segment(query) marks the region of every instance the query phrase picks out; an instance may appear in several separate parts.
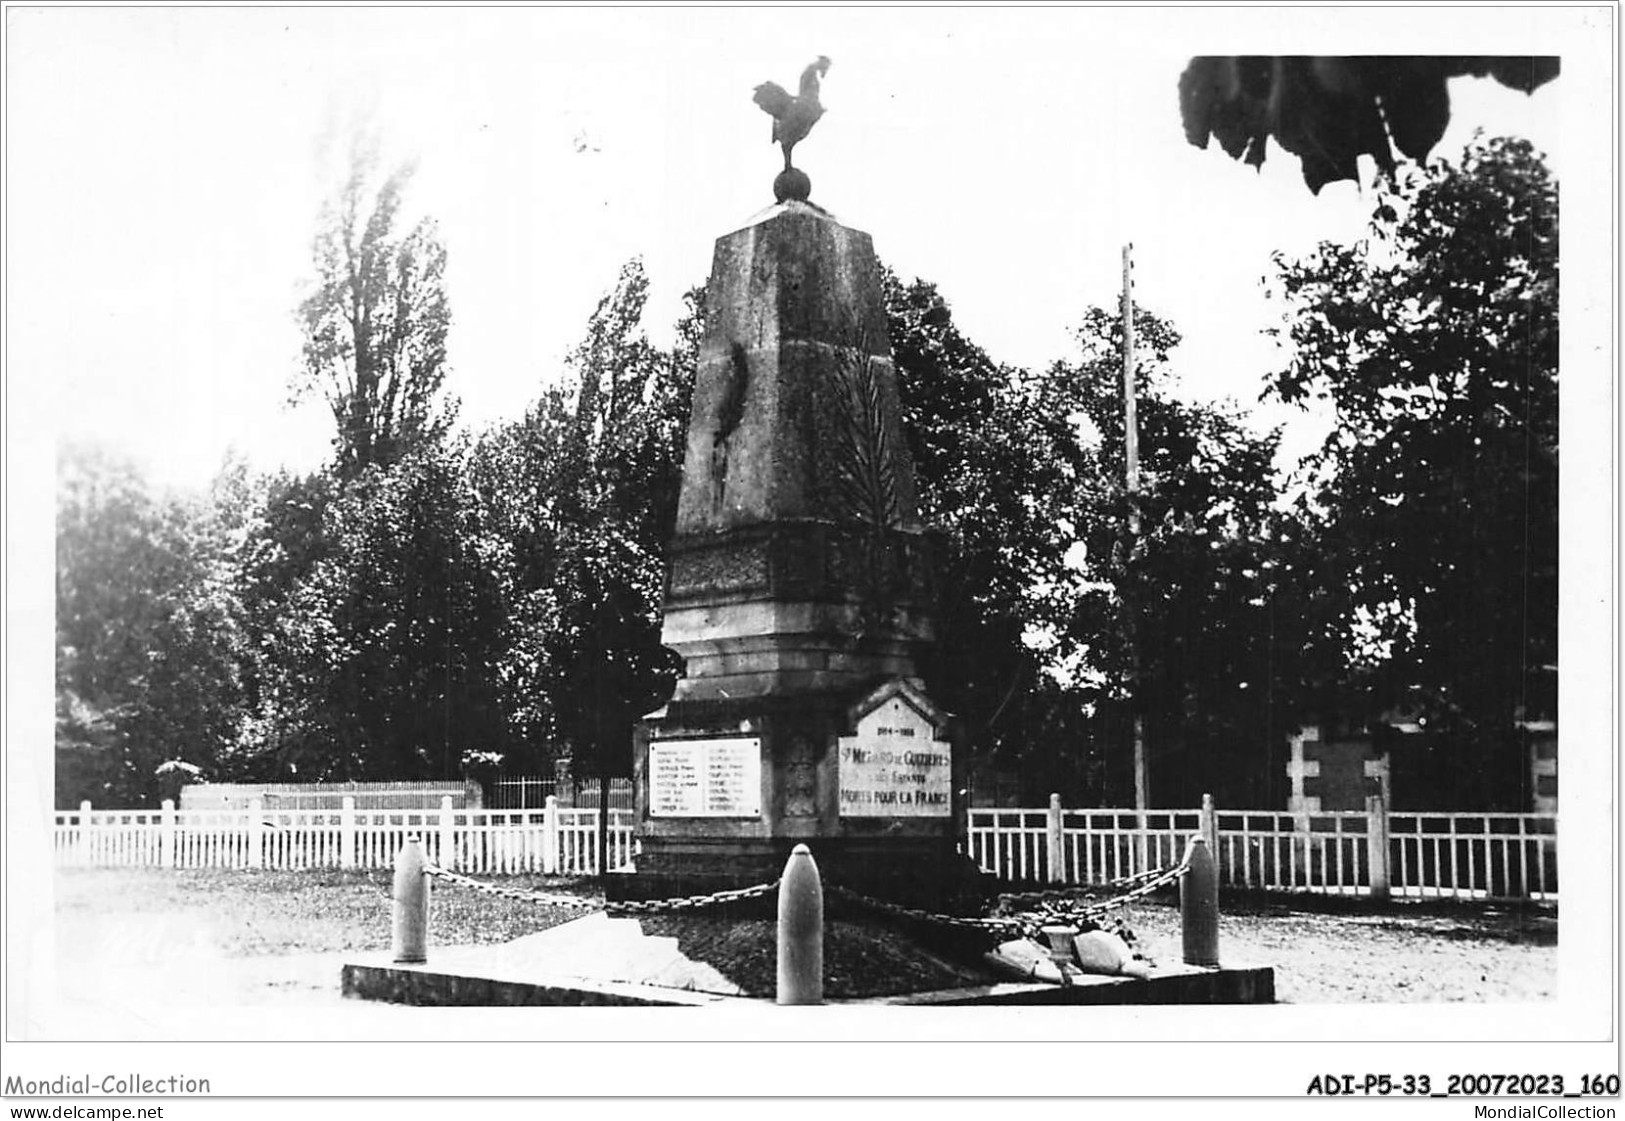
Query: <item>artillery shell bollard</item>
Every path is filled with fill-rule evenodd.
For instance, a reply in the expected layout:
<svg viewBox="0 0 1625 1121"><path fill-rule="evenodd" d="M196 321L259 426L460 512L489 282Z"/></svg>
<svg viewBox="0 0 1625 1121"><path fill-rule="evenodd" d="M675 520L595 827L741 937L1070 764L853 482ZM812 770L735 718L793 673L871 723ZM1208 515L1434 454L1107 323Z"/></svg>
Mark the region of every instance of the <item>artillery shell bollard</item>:
<svg viewBox="0 0 1625 1121"><path fill-rule="evenodd" d="M1219 966L1218 947L1218 877L1217 865L1205 839L1199 835L1191 838L1185 858L1187 870L1180 881L1180 896L1184 963L1190 965L1215 968Z"/></svg>
<svg viewBox="0 0 1625 1121"><path fill-rule="evenodd" d="M410 837L398 852L395 860L393 884L393 926L392 947L394 963L426 963L426 941L429 905L429 879L425 872L425 862L421 847L416 837Z"/></svg>
<svg viewBox="0 0 1625 1121"><path fill-rule="evenodd" d="M807 845L798 843L787 861L779 885L777 927L777 1005L807 1005L823 1003L823 897L820 874Z"/></svg>

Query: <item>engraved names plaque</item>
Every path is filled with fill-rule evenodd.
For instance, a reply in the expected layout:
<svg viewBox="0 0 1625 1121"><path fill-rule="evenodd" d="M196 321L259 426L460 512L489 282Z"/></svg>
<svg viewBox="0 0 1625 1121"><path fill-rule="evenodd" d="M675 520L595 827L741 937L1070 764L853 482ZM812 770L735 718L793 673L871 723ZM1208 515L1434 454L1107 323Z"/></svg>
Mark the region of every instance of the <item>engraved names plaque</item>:
<svg viewBox="0 0 1625 1121"><path fill-rule="evenodd" d="M893 696L858 721L855 735L838 739L839 814L848 817L927 817L951 815L952 766L950 745L934 738L934 725L901 697Z"/></svg>
<svg viewBox="0 0 1625 1121"><path fill-rule="evenodd" d="M757 817L761 811L761 779L760 738L732 738L705 740L651 740L648 751L649 811L651 817Z"/></svg>

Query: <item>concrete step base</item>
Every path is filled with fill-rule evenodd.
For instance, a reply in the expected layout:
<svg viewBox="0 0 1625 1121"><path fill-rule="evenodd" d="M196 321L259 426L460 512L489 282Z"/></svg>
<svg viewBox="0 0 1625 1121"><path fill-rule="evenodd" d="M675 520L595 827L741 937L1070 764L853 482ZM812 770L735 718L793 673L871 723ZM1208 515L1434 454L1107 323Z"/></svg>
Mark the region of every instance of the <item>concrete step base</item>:
<svg viewBox="0 0 1625 1121"><path fill-rule="evenodd" d="M349 998L418 1005L704 1006L725 1003L773 1004L771 923L742 924L719 918L614 919L600 912L501 945L439 949L432 946L425 964L398 964L383 953L342 966L342 992ZM946 955L887 925L859 926L848 921L832 923L826 936L826 995L830 1004L964 1005L1117 1004L1218 1004L1273 1003L1273 969L1253 966L1203 969L1172 963L1157 966L1147 979L1075 974L1073 985L1001 981L976 958ZM892 964L880 979L895 982L869 988L889 995L842 997L829 980L843 959L850 967L856 945ZM760 931L765 941L740 939L747 928ZM845 953L837 953L831 938L844 939ZM918 990L898 991L904 978Z"/></svg>

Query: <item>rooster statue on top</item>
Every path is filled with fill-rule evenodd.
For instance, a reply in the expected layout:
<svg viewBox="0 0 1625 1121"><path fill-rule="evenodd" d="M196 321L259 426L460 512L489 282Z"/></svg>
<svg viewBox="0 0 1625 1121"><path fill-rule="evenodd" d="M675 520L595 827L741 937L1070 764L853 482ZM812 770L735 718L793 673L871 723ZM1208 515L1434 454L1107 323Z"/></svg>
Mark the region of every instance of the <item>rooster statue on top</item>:
<svg viewBox="0 0 1625 1121"><path fill-rule="evenodd" d="M772 141L781 145L785 159L784 170L773 180L776 201L783 202L790 199L806 201L810 195L810 180L806 174L792 167L791 154L794 146L805 138L824 112L819 96L821 80L830 67L830 58L820 55L801 75L799 93L794 96L777 83L765 82L755 87L754 102L774 118Z"/></svg>

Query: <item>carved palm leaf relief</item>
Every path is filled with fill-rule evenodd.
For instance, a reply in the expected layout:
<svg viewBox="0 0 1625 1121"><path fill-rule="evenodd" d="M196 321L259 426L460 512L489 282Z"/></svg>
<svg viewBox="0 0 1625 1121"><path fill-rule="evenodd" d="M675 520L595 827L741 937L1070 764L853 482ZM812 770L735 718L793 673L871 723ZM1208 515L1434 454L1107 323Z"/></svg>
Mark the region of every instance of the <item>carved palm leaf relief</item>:
<svg viewBox="0 0 1625 1121"><path fill-rule="evenodd" d="M878 529L898 526L901 516L896 466L880 380L875 373L876 359L862 347L848 348L836 365L832 460L833 489L840 513Z"/></svg>

